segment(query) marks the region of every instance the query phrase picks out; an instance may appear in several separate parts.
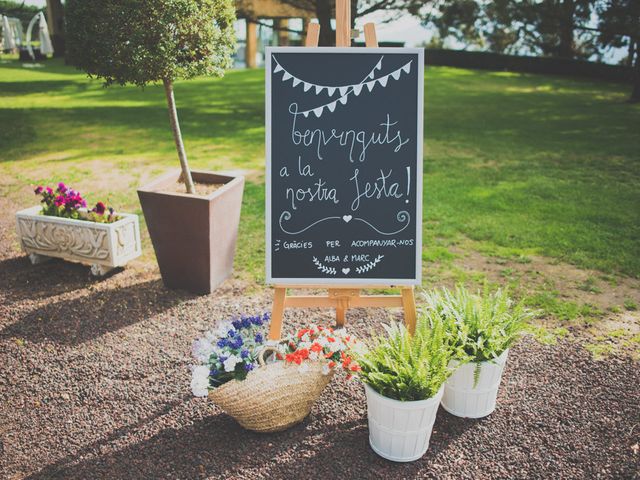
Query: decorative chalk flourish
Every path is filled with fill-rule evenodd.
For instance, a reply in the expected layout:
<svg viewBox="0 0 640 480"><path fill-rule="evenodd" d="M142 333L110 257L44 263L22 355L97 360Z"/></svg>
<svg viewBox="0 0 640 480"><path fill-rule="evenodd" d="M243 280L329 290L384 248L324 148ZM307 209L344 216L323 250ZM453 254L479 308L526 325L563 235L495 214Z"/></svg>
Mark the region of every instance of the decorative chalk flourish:
<svg viewBox="0 0 640 480"><path fill-rule="evenodd" d="M332 275L336 275L337 271L334 267L328 267L323 264L314 256L313 259L313 263L316 265L317 269L324 273Z"/></svg>
<svg viewBox="0 0 640 480"><path fill-rule="evenodd" d="M297 115L304 115L305 119L312 111L318 119L326 108L332 113L339 103L343 105L347 104L349 95L353 94L358 97L366 85L369 92L371 92L377 84L386 87L389 79L399 80L402 72L409 74L413 60L412 60L396 70L381 77L375 78L375 72L382 68L382 60L384 56L381 57L376 65L365 77L360 83L340 86L333 86L319 85L305 81L291 74L286 70L282 66L274 56L273 58L276 64L274 69L274 73L283 71L282 82L293 80L293 88L301 84L306 93L313 87L316 95L320 94L325 88L331 98L337 91L340 95L337 99L311 109L303 111L297 111L293 112L290 107L290 113Z"/></svg>
<svg viewBox="0 0 640 480"><path fill-rule="evenodd" d="M396 216L397 221L403 223L402 227L394 231L389 232L385 232L379 229L364 219L357 217L352 217L351 215L326 217L318 220L312 223L303 229L295 231L289 231L283 226L283 222L291 220L292 216L291 212L287 211L283 211L279 218L279 225L282 231L291 235L297 235L323 222L330 220L340 220L346 223L353 221L358 221L364 223L380 234L388 236L398 234L408 227L410 223L410 214L406 211L400 211Z"/></svg>
<svg viewBox="0 0 640 480"><path fill-rule="evenodd" d="M384 255L379 255L372 261L367 263L367 264L360 266L355 269L358 274L362 274L367 272L374 268L384 257Z"/></svg>

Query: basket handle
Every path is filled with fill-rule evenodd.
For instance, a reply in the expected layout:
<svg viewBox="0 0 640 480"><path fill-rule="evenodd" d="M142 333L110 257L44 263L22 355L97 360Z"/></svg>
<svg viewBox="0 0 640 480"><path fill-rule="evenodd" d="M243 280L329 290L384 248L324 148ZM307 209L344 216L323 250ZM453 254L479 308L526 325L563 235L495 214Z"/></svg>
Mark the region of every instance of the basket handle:
<svg viewBox="0 0 640 480"><path fill-rule="evenodd" d="M260 352L258 356L258 360L259 364L261 367L266 365L264 358L264 354L267 352L271 352L280 353L278 349L276 347L272 346L265 346Z"/></svg>

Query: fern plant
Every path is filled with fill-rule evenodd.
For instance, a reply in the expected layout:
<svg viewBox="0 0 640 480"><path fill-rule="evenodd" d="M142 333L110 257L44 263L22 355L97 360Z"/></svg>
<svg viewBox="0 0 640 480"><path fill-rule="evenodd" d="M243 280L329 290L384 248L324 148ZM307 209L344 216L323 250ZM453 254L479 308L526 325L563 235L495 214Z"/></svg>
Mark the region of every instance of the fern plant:
<svg viewBox="0 0 640 480"><path fill-rule="evenodd" d="M435 396L451 373L448 366L452 357L442 322L435 322L432 329L423 329L412 336L403 324L394 323L384 326L386 334L373 337L362 351L353 352L362 370L358 374L363 382L385 397L403 401L424 400Z"/></svg>
<svg viewBox="0 0 640 480"><path fill-rule="evenodd" d="M469 293L462 285L451 291L445 288L424 294L425 303L417 329L421 332L428 332L435 328L439 330L444 326L445 336L450 347L454 354L454 358L462 363L473 362L477 364L474 373L474 387L480 375L480 362L493 361L518 340L528 320L534 316L533 312L525 308L522 303L514 303L505 290L499 289L492 293L486 284L483 291L476 294Z"/></svg>

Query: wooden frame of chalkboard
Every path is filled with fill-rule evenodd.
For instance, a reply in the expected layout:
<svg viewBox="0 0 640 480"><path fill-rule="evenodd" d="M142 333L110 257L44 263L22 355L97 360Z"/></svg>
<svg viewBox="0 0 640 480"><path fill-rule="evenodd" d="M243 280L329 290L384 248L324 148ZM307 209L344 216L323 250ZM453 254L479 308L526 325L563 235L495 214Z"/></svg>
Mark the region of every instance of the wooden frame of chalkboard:
<svg viewBox="0 0 640 480"><path fill-rule="evenodd" d="M265 110L266 117L266 277L269 284L345 286L416 285L421 284L422 230L423 90L424 66L423 49L414 48L333 48L272 47L267 49ZM406 107L398 112L414 111L415 132L409 135L415 142L413 153L408 156L406 148L404 160L408 174L406 195L412 199L411 208L399 210L397 206L399 202L406 201L399 190L401 182L397 181L396 190L389 197L395 208L393 220L398 222L399 227L413 227L403 232L404 236L411 230L411 238L395 238L399 241L414 242L410 262L407 255L396 248L386 250L390 254L368 255L350 254L352 258L367 258L366 262L344 264L334 259L334 264L323 262L319 255L308 255L311 260L302 265L300 253L293 251L289 268L274 268L274 254L282 256L278 251L283 244L281 231L274 237L274 223L273 181L278 179L278 172L274 172L273 117L273 74L283 75L277 81L284 84L283 77L301 93L340 87L326 87L294 73L293 68L321 63L336 55L346 58L333 63L345 66L355 61L358 55L361 63L376 65L371 74L381 70L381 75L374 75L369 82L361 83L362 91L372 93L382 90L382 80L385 84L400 80L412 81L416 91L407 93ZM376 245L389 245L387 238L392 228L383 229L368 217L362 218L345 209L337 214L335 208L327 218L313 219L307 222L317 231L326 232L331 224L336 228L353 228L357 225L380 232L379 238L371 238L366 241ZM296 115L305 114L303 118L320 119L323 113L334 113L328 106L340 106L335 100L325 105L325 111L310 110L305 112L295 111ZM302 175L304 170L310 173L314 170L313 166L299 158L297 171L291 176ZM291 209L284 211L280 208L277 212L280 221L278 226L282 228L283 220L291 220ZM309 241L302 236L294 241L310 243L318 239L328 242L332 241L332 236L321 236ZM285 66L274 60L274 56L296 60ZM401 275L377 275L376 271L381 267ZM386 127L388 138L390 128L398 119L387 116ZM331 78L339 80L341 72L328 67ZM388 179L384 165L380 170L383 184ZM330 258L328 248L322 248L324 258ZM375 63L377 58L385 58L383 66ZM371 208L374 215L381 208L376 204ZM282 141L278 141L277 147L282 155ZM303 273L298 275L287 275L286 271ZM323 225L318 225L318 220L325 220ZM280 194L283 185L277 185ZM283 164L277 163L275 167L280 168ZM394 97L399 102L403 102L400 98ZM376 169L385 164L377 164ZM410 80L404 79L411 74ZM342 248L341 255L346 253Z"/></svg>

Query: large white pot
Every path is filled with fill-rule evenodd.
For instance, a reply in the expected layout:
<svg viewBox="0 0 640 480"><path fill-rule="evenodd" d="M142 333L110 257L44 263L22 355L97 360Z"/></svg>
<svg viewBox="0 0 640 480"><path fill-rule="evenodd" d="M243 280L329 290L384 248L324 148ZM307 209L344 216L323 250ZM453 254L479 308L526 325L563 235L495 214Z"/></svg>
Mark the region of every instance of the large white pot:
<svg viewBox="0 0 640 480"><path fill-rule="evenodd" d="M474 373L478 364L473 362L458 366L458 362L452 361L451 367L457 368L445 384L444 394L442 400L442 405L445 410L454 415L466 418L479 418L484 417L492 413L496 406L497 395L508 353L508 349L493 361L479 362L480 368L478 383L474 386Z"/></svg>
<svg viewBox="0 0 640 480"><path fill-rule="evenodd" d="M40 263L50 257L54 257L90 265L92 273L98 276L103 275L113 268L123 266L130 260L141 255L141 247L138 215L118 212L119 220L112 223L102 223L51 216L40 215L42 206L35 206L16 213L18 239L23 250L28 254L32 263Z"/></svg>
<svg viewBox="0 0 640 480"><path fill-rule="evenodd" d="M437 412L443 393L443 386L434 397L425 400L415 401L400 401L382 396L365 383L368 414L369 436L369 442L372 448L377 454L386 459L398 462L409 462L419 459L426 453Z"/></svg>

